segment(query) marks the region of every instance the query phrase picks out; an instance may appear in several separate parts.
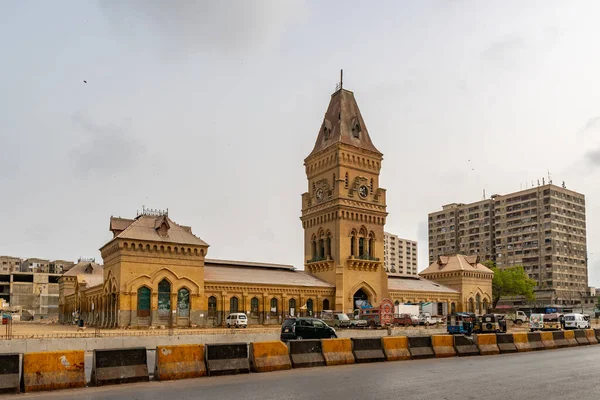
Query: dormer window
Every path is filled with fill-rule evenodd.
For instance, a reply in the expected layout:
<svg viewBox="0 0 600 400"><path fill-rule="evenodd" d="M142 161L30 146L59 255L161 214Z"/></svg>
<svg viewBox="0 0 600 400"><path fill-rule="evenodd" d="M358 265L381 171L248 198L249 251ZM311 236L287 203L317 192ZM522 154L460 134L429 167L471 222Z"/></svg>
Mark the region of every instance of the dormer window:
<svg viewBox="0 0 600 400"><path fill-rule="evenodd" d="M360 133L361 129L360 123L357 117L353 117L351 123L351 129L353 137L358 138L360 137Z"/></svg>
<svg viewBox="0 0 600 400"><path fill-rule="evenodd" d="M332 131L332 127L330 121L326 119L324 119L323 123L323 127L324 139L327 140L329 139Z"/></svg>

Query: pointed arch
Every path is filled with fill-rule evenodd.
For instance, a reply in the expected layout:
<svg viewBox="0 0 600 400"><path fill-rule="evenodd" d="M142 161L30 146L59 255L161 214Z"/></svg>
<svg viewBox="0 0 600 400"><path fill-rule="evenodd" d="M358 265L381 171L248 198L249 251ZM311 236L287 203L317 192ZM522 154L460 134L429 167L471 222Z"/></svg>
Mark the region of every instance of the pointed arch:
<svg viewBox="0 0 600 400"><path fill-rule="evenodd" d="M352 302L354 294L360 289L367 293L368 296L372 303L373 304L377 304L378 302L377 296L376 292L370 284L364 281L358 283L352 287L352 289L348 292L349 296L348 300Z"/></svg>

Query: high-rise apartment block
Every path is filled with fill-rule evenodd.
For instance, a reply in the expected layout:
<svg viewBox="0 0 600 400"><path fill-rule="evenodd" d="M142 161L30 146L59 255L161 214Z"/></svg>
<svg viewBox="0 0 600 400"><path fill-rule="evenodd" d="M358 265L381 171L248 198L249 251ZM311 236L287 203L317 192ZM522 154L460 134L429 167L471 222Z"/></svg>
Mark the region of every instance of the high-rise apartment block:
<svg viewBox="0 0 600 400"><path fill-rule="evenodd" d="M492 198L469 204L455 203L443 206L443 210L429 214L429 260L433 263L439 256L457 253L480 256L480 260L494 260L499 268L521 264L530 277L536 281L536 299L554 304L577 304L588 289L587 280L585 195L552 184L548 184L505 195L493 195Z"/></svg>
<svg viewBox="0 0 600 400"><path fill-rule="evenodd" d="M417 263L417 243L418 242L400 238L396 235L385 232L384 235L384 263L385 269L389 276L416 276L418 272Z"/></svg>

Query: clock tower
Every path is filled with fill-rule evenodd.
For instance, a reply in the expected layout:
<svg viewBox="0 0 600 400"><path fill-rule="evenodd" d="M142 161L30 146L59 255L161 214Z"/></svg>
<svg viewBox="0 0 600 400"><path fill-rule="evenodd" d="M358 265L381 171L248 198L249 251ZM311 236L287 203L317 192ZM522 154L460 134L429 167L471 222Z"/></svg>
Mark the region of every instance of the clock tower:
<svg viewBox="0 0 600 400"><path fill-rule="evenodd" d="M342 88L340 83L339 90L333 93L318 134L314 148L304 161L308 184L308 191L302 194L302 222L304 230L305 271L336 286L335 311L350 312L367 302L376 307L388 294L388 283L383 261L384 253L384 227L386 216L386 191L379 186L379 175L383 157L373 144L353 93Z"/></svg>

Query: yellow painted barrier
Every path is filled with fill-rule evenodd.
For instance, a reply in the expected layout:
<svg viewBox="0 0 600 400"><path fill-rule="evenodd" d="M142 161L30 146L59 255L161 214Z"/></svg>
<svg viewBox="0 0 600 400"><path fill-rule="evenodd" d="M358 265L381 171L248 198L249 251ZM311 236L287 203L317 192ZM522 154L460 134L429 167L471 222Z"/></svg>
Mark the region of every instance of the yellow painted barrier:
<svg viewBox="0 0 600 400"><path fill-rule="evenodd" d="M575 332L572 330L565 330L564 333L565 339L566 339L569 346L569 347L578 346L577 340L575 338Z"/></svg>
<svg viewBox="0 0 600 400"><path fill-rule="evenodd" d="M250 359L253 372L267 372L292 369L292 367L288 348L285 343L278 341L272 341L268 342L263 342L251 343L250 347L251 352Z"/></svg>
<svg viewBox="0 0 600 400"><path fill-rule="evenodd" d="M436 358L452 357L456 356L456 351L454 348L454 339L452 335L432 335L432 345Z"/></svg>
<svg viewBox="0 0 600 400"><path fill-rule="evenodd" d="M596 337L594 329L587 329L585 330L586 334L587 339L588 338L590 345L597 344L598 344L598 341Z"/></svg>
<svg viewBox="0 0 600 400"><path fill-rule="evenodd" d="M530 346L527 333L523 332L519 332L521 333L512 333L515 346L517 349L517 351L522 352L531 351L531 346Z"/></svg>
<svg viewBox="0 0 600 400"><path fill-rule="evenodd" d="M206 375L206 371L204 345L177 345L175 346L157 346L156 351L155 371L154 376L156 380L175 380L201 377Z"/></svg>
<svg viewBox="0 0 600 400"><path fill-rule="evenodd" d="M352 352L352 342L350 338L339 338L335 339L322 339L322 352L327 366L336 365L352 364L355 363L355 358Z"/></svg>
<svg viewBox="0 0 600 400"><path fill-rule="evenodd" d="M411 357L408 344L408 338L405 336L388 336L386 337L382 337L382 343L386 360L386 361L390 361L409 360Z"/></svg>
<svg viewBox="0 0 600 400"><path fill-rule="evenodd" d="M555 349L558 347L554 339L553 332L545 331L541 332L540 333L541 341L546 349Z"/></svg>
<svg viewBox="0 0 600 400"><path fill-rule="evenodd" d="M475 341L481 355L495 355L500 353L500 351L497 342L497 338L495 334L479 334L475 336Z"/></svg>
<svg viewBox="0 0 600 400"><path fill-rule="evenodd" d="M84 362L84 351L55 351L53 352L25 353L23 356L22 373L22 382L24 391L28 392L82 387L86 386Z"/></svg>

